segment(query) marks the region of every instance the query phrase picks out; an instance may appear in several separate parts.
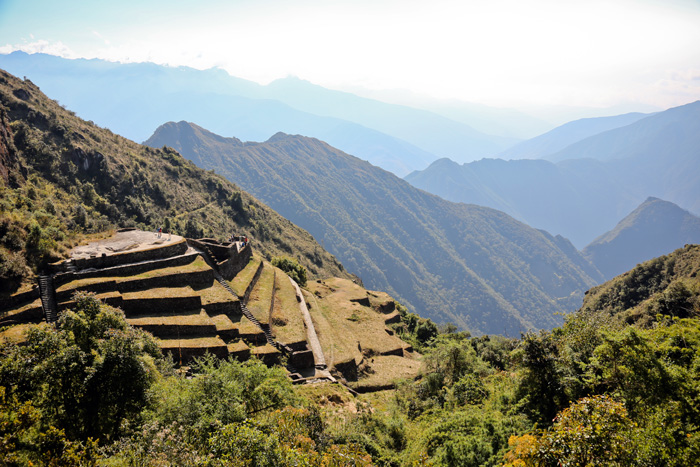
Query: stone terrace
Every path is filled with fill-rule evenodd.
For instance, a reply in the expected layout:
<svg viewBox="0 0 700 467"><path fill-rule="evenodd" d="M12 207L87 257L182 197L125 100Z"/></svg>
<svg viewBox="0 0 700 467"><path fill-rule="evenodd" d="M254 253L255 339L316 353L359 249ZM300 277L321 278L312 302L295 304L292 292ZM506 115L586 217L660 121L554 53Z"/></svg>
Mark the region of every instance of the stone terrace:
<svg viewBox="0 0 700 467"><path fill-rule="evenodd" d="M74 248L68 260L52 265L52 298L58 314L74 306L72 295L78 291L91 291L108 304L121 308L130 324L143 329L158 337L162 349L172 355L176 363L186 364L193 358L209 352L222 358L230 356L242 360L254 354L269 364L279 363L283 351L289 353L289 361L298 366L291 371L314 366L313 358L309 359L306 343L298 338L304 332L299 330L279 333L286 342L278 343L270 329L270 315L281 302L275 299L277 275L287 277L268 263L253 257L250 245L244 246L240 243L221 244L210 239L192 241L179 236L134 230L122 230L109 238ZM12 298L0 315L0 326L42 321L45 317L46 299L43 304L37 289ZM240 300L247 300L251 293L254 297L252 305L259 317L243 314L247 308Z"/></svg>

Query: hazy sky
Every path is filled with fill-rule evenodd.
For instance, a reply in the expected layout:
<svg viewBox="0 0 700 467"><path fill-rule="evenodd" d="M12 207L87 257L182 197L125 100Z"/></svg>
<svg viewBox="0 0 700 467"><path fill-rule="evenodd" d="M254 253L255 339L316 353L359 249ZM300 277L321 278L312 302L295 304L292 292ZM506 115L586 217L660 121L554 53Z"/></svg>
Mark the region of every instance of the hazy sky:
<svg viewBox="0 0 700 467"><path fill-rule="evenodd" d="M199 68L222 67L233 75L263 83L291 74L331 88L404 89L436 97L506 106L563 104L603 107L615 105L669 107L700 99L700 1L678 0L651 1L635 0L514 0L452 1L310 0L306 1L262 0L207 1L161 0L77 1L67 0L0 0L0 54L18 50L50 53L67 57L101 58L120 61L146 61Z"/></svg>

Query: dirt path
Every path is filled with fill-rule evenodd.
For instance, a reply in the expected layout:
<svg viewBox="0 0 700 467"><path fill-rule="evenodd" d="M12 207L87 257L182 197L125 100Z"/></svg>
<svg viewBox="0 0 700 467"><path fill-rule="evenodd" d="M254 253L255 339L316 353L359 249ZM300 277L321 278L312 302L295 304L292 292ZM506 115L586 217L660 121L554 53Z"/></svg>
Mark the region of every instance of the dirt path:
<svg viewBox="0 0 700 467"><path fill-rule="evenodd" d="M325 377L335 381L335 380L330 374L327 368L326 362L320 342L316 333L315 328L302 293L301 290L296 282L290 278L290 280L296 291L297 296L300 298L299 305L302 316L306 325L307 335L307 341L311 349L314 356L316 371L316 377Z"/></svg>

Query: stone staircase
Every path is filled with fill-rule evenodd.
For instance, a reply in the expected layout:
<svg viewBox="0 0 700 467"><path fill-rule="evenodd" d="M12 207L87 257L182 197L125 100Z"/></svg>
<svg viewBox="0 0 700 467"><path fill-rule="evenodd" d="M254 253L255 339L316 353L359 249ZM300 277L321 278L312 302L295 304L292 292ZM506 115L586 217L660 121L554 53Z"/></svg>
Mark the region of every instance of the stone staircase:
<svg viewBox="0 0 700 467"><path fill-rule="evenodd" d="M54 283L52 275L39 275L38 279L40 294L40 296L46 322L52 324L56 322L58 318L58 310Z"/></svg>

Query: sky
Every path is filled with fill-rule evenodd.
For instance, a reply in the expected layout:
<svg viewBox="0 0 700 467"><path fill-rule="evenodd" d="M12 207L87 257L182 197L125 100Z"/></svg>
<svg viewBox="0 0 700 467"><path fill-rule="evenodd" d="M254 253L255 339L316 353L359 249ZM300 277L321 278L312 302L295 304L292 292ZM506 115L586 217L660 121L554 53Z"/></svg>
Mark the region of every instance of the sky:
<svg viewBox="0 0 700 467"><path fill-rule="evenodd" d="M160 64L200 68L220 67L235 76L263 83L292 75L332 89L405 90L419 95L506 107L559 106L614 107L632 110L664 109L700 99L700 0L461 0L399 1L387 0L220 0L216 1L168 0L147 1L0 0L0 54L18 50L49 53L69 58L97 58L125 62L151 61Z"/></svg>

